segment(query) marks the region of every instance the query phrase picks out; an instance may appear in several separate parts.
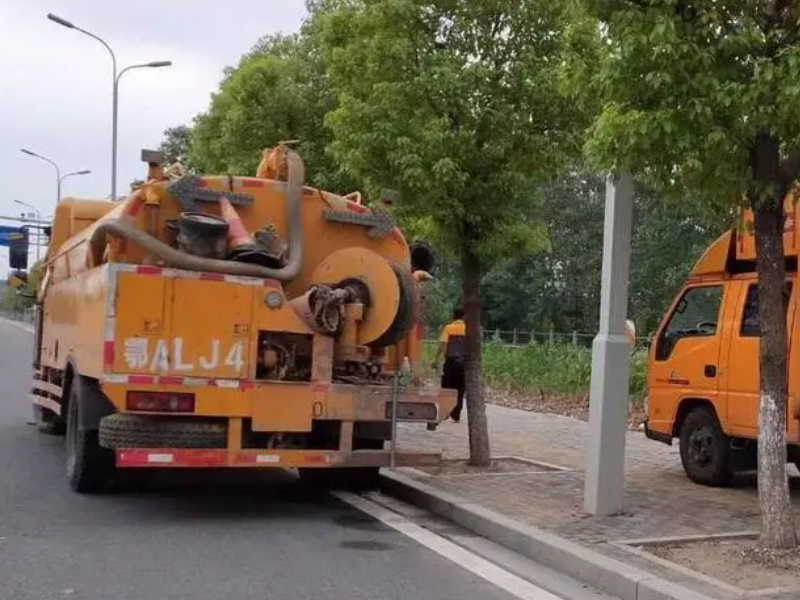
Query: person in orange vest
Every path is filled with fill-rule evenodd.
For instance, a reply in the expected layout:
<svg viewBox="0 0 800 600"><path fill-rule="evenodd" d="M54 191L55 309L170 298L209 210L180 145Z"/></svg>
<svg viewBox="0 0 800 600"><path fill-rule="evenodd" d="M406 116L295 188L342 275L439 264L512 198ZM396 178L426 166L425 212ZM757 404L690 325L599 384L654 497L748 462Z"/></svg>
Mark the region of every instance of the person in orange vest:
<svg viewBox="0 0 800 600"><path fill-rule="evenodd" d="M454 422L459 423L463 404L465 388L465 377L466 345L465 335L466 329L463 310L458 308L453 311L453 320L443 327L433 365L433 370L438 371L440 358L444 355L445 359L441 380L441 387L444 388L457 390L457 403L450 416Z"/></svg>

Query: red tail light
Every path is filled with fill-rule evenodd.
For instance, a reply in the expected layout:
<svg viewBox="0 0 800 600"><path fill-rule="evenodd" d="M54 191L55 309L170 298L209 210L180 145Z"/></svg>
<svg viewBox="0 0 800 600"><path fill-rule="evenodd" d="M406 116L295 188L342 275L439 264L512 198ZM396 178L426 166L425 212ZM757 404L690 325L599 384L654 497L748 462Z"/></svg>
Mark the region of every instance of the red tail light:
<svg viewBox="0 0 800 600"><path fill-rule="evenodd" d="M126 397L126 404L127 410L134 411L165 412L193 412L195 403L194 398L194 394L188 393L156 392L144 391L128 391Z"/></svg>

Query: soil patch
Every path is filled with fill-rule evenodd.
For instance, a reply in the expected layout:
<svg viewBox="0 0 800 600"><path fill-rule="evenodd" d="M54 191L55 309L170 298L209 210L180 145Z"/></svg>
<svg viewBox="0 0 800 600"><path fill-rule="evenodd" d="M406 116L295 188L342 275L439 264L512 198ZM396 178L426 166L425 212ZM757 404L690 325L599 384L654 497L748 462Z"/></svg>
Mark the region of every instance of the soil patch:
<svg viewBox="0 0 800 600"><path fill-rule="evenodd" d="M572 396L555 395L544 392L534 393L494 388L487 386L485 390L487 402L501 406L534 412L557 414L581 420L588 421L589 411L589 399L588 394L584 394ZM646 417L642 407L631 405L629 409L628 428L635 430L641 429Z"/></svg>
<svg viewBox="0 0 800 600"><path fill-rule="evenodd" d="M771 550L760 548L754 539L711 540L661 545L649 544L638 548L642 550L745 590L758 590L768 588L800 586L800 548L784 551Z"/></svg>
<svg viewBox="0 0 800 600"><path fill-rule="evenodd" d="M435 476L462 475L475 474L498 473L543 472L558 471L558 469L540 464L509 457L492 459L488 467L478 467L469 465L466 459L444 459L439 465L427 467L420 466L415 468Z"/></svg>

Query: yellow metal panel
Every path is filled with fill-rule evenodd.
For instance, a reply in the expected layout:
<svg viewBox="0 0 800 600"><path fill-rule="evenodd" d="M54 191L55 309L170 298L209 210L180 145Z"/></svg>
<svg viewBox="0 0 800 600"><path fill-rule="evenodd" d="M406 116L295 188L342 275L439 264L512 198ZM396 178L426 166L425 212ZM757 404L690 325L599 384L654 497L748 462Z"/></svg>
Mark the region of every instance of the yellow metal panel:
<svg viewBox="0 0 800 600"><path fill-rule="evenodd" d="M170 355L169 372L174 375L189 375L201 377L230 378L253 378L255 370L249 352L252 329L252 314L254 286L233 284L228 282L184 279L177 279L173 281L171 328L171 334L167 349Z"/></svg>
<svg viewBox="0 0 800 600"><path fill-rule="evenodd" d="M97 378L102 372L106 296L108 292L108 277L107 266L90 270L78 275L50 285L43 306L42 361L44 366L63 369L68 359L73 360L82 374Z"/></svg>
<svg viewBox="0 0 800 600"><path fill-rule="evenodd" d="M166 280L160 277L121 272L118 276L116 299L116 318L114 371L118 373L152 373L153 353L159 340L164 338L168 329L165 320L165 302ZM144 344L145 353L135 357L137 343Z"/></svg>
<svg viewBox="0 0 800 600"><path fill-rule="evenodd" d="M313 411L313 396L309 394L309 386L305 384L269 384L258 388L254 394L252 422L252 430L257 431L302 432L311 431Z"/></svg>

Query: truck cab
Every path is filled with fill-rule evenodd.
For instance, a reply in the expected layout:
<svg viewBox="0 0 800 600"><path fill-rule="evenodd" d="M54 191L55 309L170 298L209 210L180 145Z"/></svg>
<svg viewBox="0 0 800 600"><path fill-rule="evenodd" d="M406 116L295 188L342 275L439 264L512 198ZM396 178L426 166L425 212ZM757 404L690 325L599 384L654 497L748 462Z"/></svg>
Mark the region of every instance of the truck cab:
<svg viewBox="0 0 800 600"><path fill-rule="evenodd" d="M725 233L709 247L697 263L663 319L650 348L648 368L648 401L645 433L649 438L670 444L676 437L679 441L681 458L686 474L697 483L715 486L727 485L736 471L755 468L759 414L759 362L760 328L758 309L758 280L755 268L755 241L752 232L752 213L744 212L739 227ZM794 225L796 206L788 200L784 247L787 263L786 279L788 350L787 362L789 387L786 434L790 460L797 462L800 458L800 357L796 341L800 336L800 324L796 318L797 302L797 256L800 245Z"/></svg>

